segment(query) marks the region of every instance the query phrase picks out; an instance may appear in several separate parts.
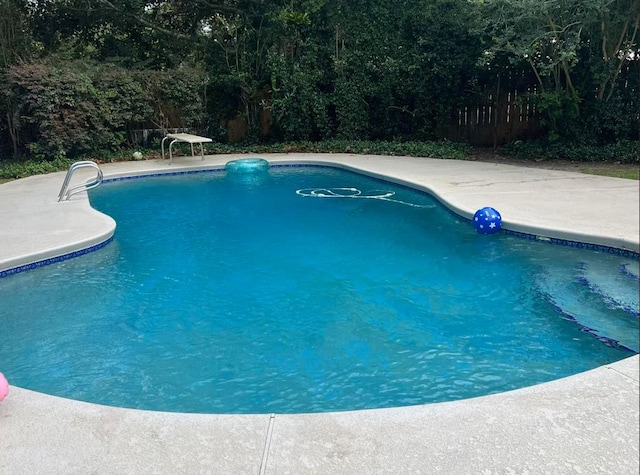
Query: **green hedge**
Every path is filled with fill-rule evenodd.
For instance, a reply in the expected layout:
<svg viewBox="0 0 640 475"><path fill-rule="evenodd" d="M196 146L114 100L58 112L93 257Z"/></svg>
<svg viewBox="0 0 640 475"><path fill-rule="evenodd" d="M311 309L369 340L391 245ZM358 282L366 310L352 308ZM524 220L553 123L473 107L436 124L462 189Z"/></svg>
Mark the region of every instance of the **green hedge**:
<svg viewBox="0 0 640 475"><path fill-rule="evenodd" d="M205 76L197 70L187 68L165 71L135 71L80 61L70 62L48 60L10 66L5 73L3 91L7 100L9 113L14 119L20 152L41 159L74 158L117 150L132 143L132 130L145 125L150 128L173 127L197 127L203 122Z"/></svg>
<svg viewBox="0 0 640 475"><path fill-rule="evenodd" d="M53 160L44 160L4 161L0 160L0 180L6 180L17 179L40 174L45 174L60 171L67 170L74 160L58 158Z"/></svg>
<svg viewBox="0 0 640 475"><path fill-rule="evenodd" d="M640 142L629 140L621 140L617 142L605 145L584 144L560 140L541 139L523 142L519 141L506 145L500 149L501 154L529 159L546 159L551 160L555 159L568 160L579 162L600 162L639 163Z"/></svg>
<svg viewBox="0 0 640 475"><path fill-rule="evenodd" d="M271 144L222 144L214 143L205 145L205 153L211 154L252 153L344 153L401 156L427 157L447 159L468 159L471 149L468 145L448 142L387 142L328 140L321 142L298 142ZM54 160L32 160L16 161L0 160L0 180L23 178L31 175L42 174L65 170L74 162L70 159L59 158ZM131 149L120 153L115 153L96 161L103 162L124 161L131 160ZM152 156L159 153L157 149L143 151L145 156Z"/></svg>
<svg viewBox="0 0 640 475"><path fill-rule="evenodd" d="M443 141L434 142L426 141L422 142L414 141L353 141L336 139L316 142L306 141L272 144L235 144L231 145L221 144L210 144L206 146L207 153L340 153L422 157L446 159L468 159L473 148L466 144Z"/></svg>

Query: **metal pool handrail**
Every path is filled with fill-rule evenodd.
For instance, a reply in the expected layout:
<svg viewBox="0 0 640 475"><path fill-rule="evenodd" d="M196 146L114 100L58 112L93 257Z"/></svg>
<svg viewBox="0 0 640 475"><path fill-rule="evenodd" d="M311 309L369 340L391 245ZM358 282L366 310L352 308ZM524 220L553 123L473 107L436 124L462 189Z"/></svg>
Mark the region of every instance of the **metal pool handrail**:
<svg viewBox="0 0 640 475"><path fill-rule="evenodd" d="M94 161L80 161L74 163L70 166L59 194L58 197L58 202L68 200L74 194L94 188L100 185L103 180L103 173L99 166ZM86 168L88 167L97 169L97 174L94 180L76 185L72 187L69 187L72 176L75 171L80 168Z"/></svg>

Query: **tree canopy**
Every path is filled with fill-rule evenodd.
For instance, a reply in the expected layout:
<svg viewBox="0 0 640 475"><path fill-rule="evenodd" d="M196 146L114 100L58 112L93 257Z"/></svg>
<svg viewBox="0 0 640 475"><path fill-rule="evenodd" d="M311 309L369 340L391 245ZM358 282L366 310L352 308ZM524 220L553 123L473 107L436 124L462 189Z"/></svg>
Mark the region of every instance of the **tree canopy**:
<svg viewBox="0 0 640 475"><path fill-rule="evenodd" d="M483 104L495 120L503 96L532 108L542 121L542 133L602 143L637 138L640 0L333 0L0 0L0 73L4 78L0 93L0 134L6 153L38 152L46 157L71 156L125 145L135 139L134 129L188 127L224 141L231 123L244 123L246 136L254 140L317 140L331 138L374 140L424 140L448 138L463 112ZM188 95L190 103L178 97L177 91Z"/></svg>

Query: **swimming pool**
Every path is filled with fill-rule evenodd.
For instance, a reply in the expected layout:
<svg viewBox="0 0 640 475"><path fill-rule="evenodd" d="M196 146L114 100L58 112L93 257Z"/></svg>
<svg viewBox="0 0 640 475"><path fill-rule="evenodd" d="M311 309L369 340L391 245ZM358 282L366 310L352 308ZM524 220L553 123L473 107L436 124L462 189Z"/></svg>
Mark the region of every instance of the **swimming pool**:
<svg viewBox="0 0 640 475"><path fill-rule="evenodd" d="M594 330L633 349L637 342L637 320L627 296L611 296L602 290L621 276L637 287L631 258L583 251L524 240L510 235L478 236L467 221L452 215L428 195L350 173L309 168L301 171L272 169L269 175L228 178L221 172L188 177L167 177L110 184L91 197L97 207L115 216L119 226L115 241L102 250L82 258L3 280L0 284L17 301L30 303L14 312L34 314L33 308L60 305L52 314L33 317L35 330L51 338L16 336L16 340L40 356L40 363L30 362L11 375L16 384L53 393L20 380L30 367L33 381L52 379L65 396L117 405L189 412L302 412L396 406L455 399L510 389L564 376L628 356L633 353L606 345L568 318L575 310L572 295L581 295L596 312L579 312L593 329L601 311L613 311L628 326ZM363 189L362 198L324 199L295 192L303 190L346 190ZM65 311L70 277L84 282L73 296L73 311ZM182 348L198 348L190 359L165 352L170 344ZM568 262L570 288L558 293L558 277ZM50 361L53 339L65 349L54 366ZM69 351L73 338L78 336L88 349ZM515 323L512 317L530 311L528 318ZM216 354L207 353L215 333ZM507 370L501 376L491 373L496 366ZM213 278L207 272L213 261L217 265ZM198 217L186 217L192 207L199 211ZM331 320L316 311L328 308ZM194 365L203 371L198 375L189 374ZM248 330L260 328L259 335L247 335ZM504 298L518 294L518 298L508 304ZM247 392L249 386L261 388L259 393ZM153 231L141 228L154 220ZM199 405L184 405L191 396ZM136 359L148 366L135 368ZM279 185L265 193L263 186ZM126 340L134 349L118 345ZM125 238L128 226L134 235ZM222 311L223 302L233 306ZM596 271L602 267L614 273Z"/></svg>

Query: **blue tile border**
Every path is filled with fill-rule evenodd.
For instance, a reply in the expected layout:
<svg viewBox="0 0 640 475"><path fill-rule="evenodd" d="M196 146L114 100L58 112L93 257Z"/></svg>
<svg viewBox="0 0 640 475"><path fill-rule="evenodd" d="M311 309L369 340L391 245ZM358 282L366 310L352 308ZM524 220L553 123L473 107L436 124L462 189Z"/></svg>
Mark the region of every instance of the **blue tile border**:
<svg viewBox="0 0 640 475"><path fill-rule="evenodd" d="M640 259L640 253L631 250L596 244L550 237L542 237L538 235L505 229L503 228L500 232L516 237L540 242L571 247L575 248L595 251L636 259Z"/></svg>
<svg viewBox="0 0 640 475"><path fill-rule="evenodd" d="M224 166L220 167L192 170L183 170L171 172L165 172L151 173L118 177L106 178L102 181L105 183L134 180L148 178L188 175L216 173L226 173ZM330 168L342 170L341 168L329 165L307 164L270 164L269 169L276 168ZM347 172L351 170L343 170Z"/></svg>
<svg viewBox="0 0 640 475"><path fill-rule="evenodd" d="M539 235L510 230L502 228L501 232L515 237L582 249L598 251L635 259L640 259L640 253L634 251L607 246L549 237L540 237ZM5 277L47 265L57 263L95 251L107 245L113 240L113 236L99 244L63 255L0 271L0 278ZM171 172L164 172L108 178L104 179L103 183L117 182L147 178L215 173L225 173L224 164L218 167L192 170L182 170ZM391 182L382 178L371 176L366 173L331 165L315 164L280 163L276 164L270 164L270 168L323 168L336 169L365 176L378 181L391 183L398 186L429 194L425 191L405 184ZM465 218L455 213L459 218Z"/></svg>
<svg viewBox="0 0 640 475"><path fill-rule="evenodd" d="M616 255L633 259L640 260L640 253L632 250L614 247L601 244L595 244L559 238L544 236L537 234L507 229L503 227L494 235L504 234L522 239L544 243L564 246ZM472 225L473 219L462 216L443 204L447 210L458 218L468 221Z"/></svg>
<svg viewBox="0 0 640 475"><path fill-rule="evenodd" d="M171 176L190 175L197 174L218 173L225 172L224 168L213 168L209 169L187 170L171 172L149 173L148 174L136 175L118 177L106 178L102 181L105 183L134 180L146 178L162 177Z"/></svg>
<svg viewBox="0 0 640 475"><path fill-rule="evenodd" d="M80 250L54 257L42 260L16 267L0 271L0 278L2 278L29 270L60 262L84 255L93 252L102 248L109 244L114 239L113 235L106 240L98 244Z"/></svg>

